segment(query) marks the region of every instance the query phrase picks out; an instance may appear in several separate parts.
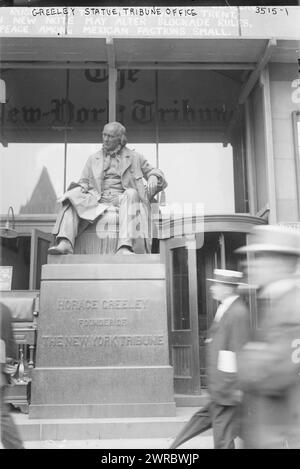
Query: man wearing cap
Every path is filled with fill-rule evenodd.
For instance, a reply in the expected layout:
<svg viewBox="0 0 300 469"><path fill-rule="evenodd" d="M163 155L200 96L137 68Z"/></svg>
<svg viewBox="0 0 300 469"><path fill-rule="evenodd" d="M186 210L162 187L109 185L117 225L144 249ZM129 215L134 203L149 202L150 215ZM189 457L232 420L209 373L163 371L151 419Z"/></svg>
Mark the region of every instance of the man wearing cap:
<svg viewBox="0 0 300 469"><path fill-rule="evenodd" d="M62 209L58 215L53 231L56 236L56 245L49 249L48 253L53 255L72 254L74 249L75 240L78 234L86 229L88 225L100 217L108 210L118 210L119 233L117 250L118 254L130 254L134 252L134 241L137 237L138 226L141 227L145 241L145 251L150 252L151 231L148 222L150 203L155 195L167 187L164 175L159 169L155 168L141 155L127 147L126 129L120 122L110 122L104 126L102 136L103 142L102 149L89 157L85 165L79 182L71 184L68 190L59 201L63 203ZM147 186L144 185L144 178L147 182Z"/></svg>
<svg viewBox="0 0 300 469"><path fill-rule="evenodd" d="M220 302L207 339L207 380L210 399L208 404L193 415L191 419L175 439L171 448L175 448L190 439L212 427L213 429L214 445L215 449L231 449L235 448L234 439L239 436L240 422L239 406L241 399L241 394L237 381L237 354L249 339L249 317L248 310L238 294L238 287L241 283L243 273L221 269L214 269L214 279L208 279L212 284L210 290L214 299Z"/></svg>
<svg viewBox="0 0 300 469"><path fill-rule="evenodd" d="M279 226L268 226L254 228L248 245L237 250L240 254L249 253L248 270L249 281L257 286L257 321L254 339L245 345L238 358L238 375L244 391L243 438L246 448L270 449L275 448L300 448L300 277L297 273L300 254L300 234Z"/></svg>

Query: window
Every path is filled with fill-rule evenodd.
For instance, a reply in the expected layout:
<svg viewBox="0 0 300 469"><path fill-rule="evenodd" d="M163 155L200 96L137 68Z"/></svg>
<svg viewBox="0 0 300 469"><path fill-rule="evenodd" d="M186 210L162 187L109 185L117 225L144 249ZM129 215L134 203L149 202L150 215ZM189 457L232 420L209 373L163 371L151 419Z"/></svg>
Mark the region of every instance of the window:
<svg viewBox="0 0 300 469"><path fill-rule="evenodd" d="M167 203L203 203L205 214L224 214L248 211L243 144L243 124L240 119L229 132L229 123L234 110L241 85L241 71L188 70L120 70L118 75L117 110L117 118L125 124L128 130L129 146L141 152L153 164L157 164L165 173L168 182L167 195ZM228 140L228 144L224 145L224 140Z"/></svg>
<svg viewBox="0 0 300 469"><path fill-rule="evenodd" d="M188 262L188 250L184 247L180 247L172 250L172 254L173 290L173 306L174 310L173 319L173 330L183 330L190 329L189 292Z"/></svg>
<svg viewBox="0 0 300 469"><path fill-rule="evenodd" d="M67 93L69 105L69 116L66 128L66 188L73 181L78 181L85 163L88 157L97 151L102 141L102 130L103 126L108 120L108 77L106 69L80 69L80 70L68 70L68 84Z"/></svg>
<svg viewBox="0 0 300 469"><path fill-rule="evenodd" d="M55 213L57 208L56 199L63 189L64 137L57 126L59 121L59 102L65 94L65 71L59 70L47 70L17 69L15 70L3 70L2 76L6 83L7 91L7 102L2 104L1 115L0 177L1 182L0 214L6 214L9 206L13 206L15 214Z"/></svg>
<svg viewBox="0 0 300 469"><path fill-rule="evenodd" d="M222 144L200 143L164 143L159 146L159 161L160 167L166 174L168 183L167 196L167 202L171 204L178 203L199 203L204 204L204 214L225 213L234 213L234 196L233 165L232 150L231 145L223 149Z"/></svg>
<svg viewBox="0 0 300 469"><path fill-rule="evenodd" d="M47 143L9 143L7 147L1 148L0 169L1 188L0 209L0 214L6 214L9 206L13 206L15 214L49 214L57 212L57 197L63 193L64 155L64 149L63 144Z"/></svg>
<svg viewBox="0 0 300 469"><path fill-rule="evenodd" d="M48 250L53 236L34 228L28 233L20 234L15 238L10 238L0 237L0 266L10 266L12 269L12 277L11 288L5 286L4 290L29 290L27 289L35 290L40 288L41 273L42 265L47 263Z"/></svg>
<svg viewBox="0 0 300 469"><path fill-rule="evenodd" d="M107 88L107 74L105 70L15 69L1 71L1 78L5 80L7 91L7 102L1 106L0 151L1 188L0 213L6 215L9 206L13 206L15 214L50 214L58 211L57 198L61 196L68 183L79 178L83 166L88 156L95 151L101 141L101 130L108 117Z"/></svg>
<svg viewBox="0 0 300 469"><path fill-rule="evenodd" d="M29 289L30 265L30 252L31 240L30 236L22 236L15 238L0 238L1 265L8 266L12 266L12 277L11 290L25 290Z"/></svg>
<svg viewBox="0 0 300 469"><path fill-rule="evenodd" d="M204 204L205 214L248 212L243 143L243 116L239 118L232 129L229 125L242 84L242 70L118 70L117 97L117 118L127 126L130 147L144 154L153 165L157 165L165 172L169 185L167 192L167 203L199 202ZM28 69L4 69L0 76L5 80L7 88L7 103L1 106L1 189L0 214L6 214L8 207L12 205L16 214L53 214L57 212L57 199L71 182L79 178L84 164L89 155L98 150L101 143L101 129L108 119L108 73L106 69Z"/></svg>

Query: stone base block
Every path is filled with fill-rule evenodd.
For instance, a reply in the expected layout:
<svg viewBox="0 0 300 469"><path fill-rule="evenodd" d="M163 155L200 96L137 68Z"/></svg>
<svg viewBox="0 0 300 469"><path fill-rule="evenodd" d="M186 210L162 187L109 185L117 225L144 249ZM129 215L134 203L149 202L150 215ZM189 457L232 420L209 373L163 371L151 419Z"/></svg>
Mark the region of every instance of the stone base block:
<svg viewBox="0 0 300 469"><path fill-rule="evenodd" d="M33 389L32 404L29 409L29 418L94 418L133 417L174 416L176 412L173 391L173 372L170 366L151 367L84 367L38 368L33 371L35 385Z"/></svg>
<svg viewBox="0 0 300 469"><path fill-rule="evenodd" d="M76 419L88 418L92 419L97 418L120 418L157 417L170 417L175 416L175 403L146 403L130 404L114 404L110 405L106 404L101 405L97 404L85 405L36 405L30 406L29 417L31 419L56 419L60 418L64 419L73 418L75 414Z"/></svg>

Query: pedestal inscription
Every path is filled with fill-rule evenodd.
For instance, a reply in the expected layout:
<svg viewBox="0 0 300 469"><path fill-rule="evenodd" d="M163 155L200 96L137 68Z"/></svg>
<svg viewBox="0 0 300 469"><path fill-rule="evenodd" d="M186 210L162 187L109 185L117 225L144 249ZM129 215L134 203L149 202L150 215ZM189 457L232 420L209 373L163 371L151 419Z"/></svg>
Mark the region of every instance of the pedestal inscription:
<svg viewBox="0 0 300 469"><path fill-rule="evenodd" d="M98 281L90 280L86 282L78 281L50 281L43 285L41 295L41 314L39 326L41 331L38 338L38 352L37 367L66 366L116 366L125 364L133 366L142 365L168 364L168 352L164 280L141 280L137 279L133 282L125 280ZM47 298L46 303L43 296Z"/></svg>
<svg viewBox="0 0 300 469"><path fill-rule="evenodd" d="M156 263L119 265L115 256L114 263L90 266L90 264L58 265L52 264L43 267L41 293L41 304L38 331L36 368L33 373L32 396L32 403L30 407L30 417L81 417L174 415L175 409L173 393L173 380L172 369L169 365L165 281L164 266Z"/></svg>

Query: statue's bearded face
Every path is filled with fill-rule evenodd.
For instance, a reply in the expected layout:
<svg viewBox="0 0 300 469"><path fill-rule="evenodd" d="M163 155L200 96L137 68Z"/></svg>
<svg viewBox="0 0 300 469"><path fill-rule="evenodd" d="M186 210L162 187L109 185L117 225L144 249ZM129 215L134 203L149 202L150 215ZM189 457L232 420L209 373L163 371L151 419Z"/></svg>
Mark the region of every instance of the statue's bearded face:
<svg viewBox="0 0 300 469"><path fill-rule="evenodd" d="M102 135L103 143L103 147L106 151L110 152L115 150L121 142L121 138L119 130L113 125L107 124L109 125L104 126L103 132Z"/></svg>

